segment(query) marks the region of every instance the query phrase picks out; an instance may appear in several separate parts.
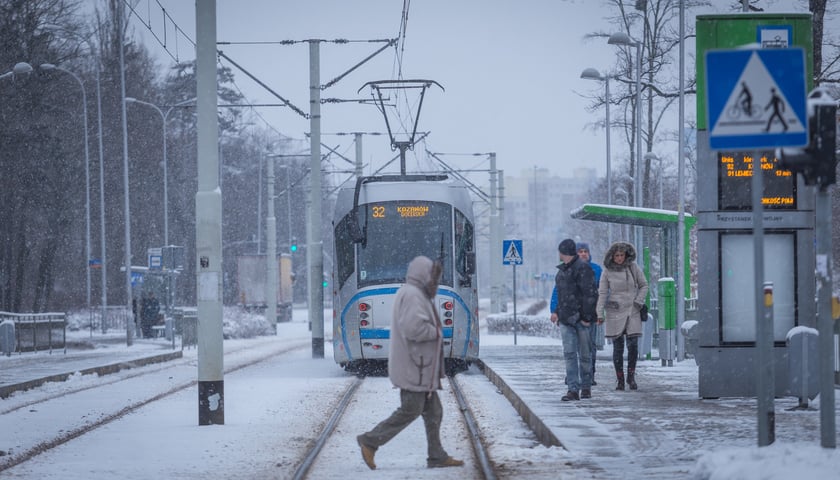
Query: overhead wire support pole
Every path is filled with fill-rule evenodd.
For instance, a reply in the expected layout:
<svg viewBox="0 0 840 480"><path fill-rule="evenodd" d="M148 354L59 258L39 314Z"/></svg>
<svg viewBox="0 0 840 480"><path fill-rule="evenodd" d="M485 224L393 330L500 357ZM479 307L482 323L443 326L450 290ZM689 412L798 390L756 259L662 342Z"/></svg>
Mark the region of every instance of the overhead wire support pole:
<svg viewBox="0 0 840 480"><path fill-rule="evenodd" d="M323 280L323 242L321 233L322 205L321 179L322 175L320 148L321 138L320 131L321 125L320 102L320 41L313 40L309 42L310 66L310 112L309 116L310 124L310 203L307 233L307 252L309 299L308 311L312 332L312 357L317 359L324 358L324 289L322 284Z"/></svg>

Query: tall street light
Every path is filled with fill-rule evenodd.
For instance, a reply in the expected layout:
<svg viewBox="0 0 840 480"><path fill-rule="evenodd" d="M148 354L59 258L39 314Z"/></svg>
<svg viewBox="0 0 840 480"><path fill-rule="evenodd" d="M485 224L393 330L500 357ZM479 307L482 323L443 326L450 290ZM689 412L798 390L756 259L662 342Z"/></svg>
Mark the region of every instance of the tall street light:
<svg viewBox="0 0 840 480"><path fill-rule="evenodd" d="M611 159L611 151L610 132L611 128L610 113L610 95L609 84L610 76L606 75L602 76L598 70L594 68L587 68L581 73L580 77L584 79L593 80L604 81L605 85L605 125L606 147L606 171L608 204L612 206ZM612 245L612 223L608 223L608 245Z"/></svg>
<svg viewBox="0 0 840 480"><path fill-rule="evenodd" d="M611 35L608 40L608 44L613 45L631 46L636 48L636 76L635 80L636 86L635 131L636 153L635 157L636 161L634 176L634 206L639 207L643 206L641 197L642 193L641 162L642 158L641 135L641 57L642 43L634 39L624 32L616 32ZM640 226L635 226L635 245L640 254L642 250L642 243L641 230Z"/></svg>
<svg viewBox="0 0 840 480"><path fill-rule="evenodd" d="M86 92L82 80L74 73L62 67L48 63L40 64L40 68L45 71L60 71L69 75L77 81L80 87L82 95L83 117L84 141L85 165L85 178L86 200L85 204L86 214L86 259L85 263L86 281L86 297L88 314L90 312L91 302L91 279L90 270L91 248L90 225L90 185L89 162L88 132Z"/></svg>
<svg viewBox="0 0 840 480"><path fill-rule="evenodd" d="M78 40L85 42L88 46L91 56L96 58L96 88L99 168L99 181L100 235L101 309L101 325L102 333L106 333L107 327L106 321L107 315L107 265L106 242L105 197L104 190L105 186L104 177L104 153L102 131L102 114L100 73L101 67L101 57L91 39L92 34L84 36L56 24L44 24L44 29L50 32L57 32L74 37Z"/></svg>
<svg viewBox="0 0 840 480"><path fill-rule="evenodd" d="M162 130L163 176L164 212L164 245L169 247L168 196L168 176L167 143L167 120L169 115L174 108L194 103L196 99L193 98L179 102L171 106L164 112L157 105L130 97L125 98L126 103L135 103L153 108L160 115L162 122Z"/></svg>

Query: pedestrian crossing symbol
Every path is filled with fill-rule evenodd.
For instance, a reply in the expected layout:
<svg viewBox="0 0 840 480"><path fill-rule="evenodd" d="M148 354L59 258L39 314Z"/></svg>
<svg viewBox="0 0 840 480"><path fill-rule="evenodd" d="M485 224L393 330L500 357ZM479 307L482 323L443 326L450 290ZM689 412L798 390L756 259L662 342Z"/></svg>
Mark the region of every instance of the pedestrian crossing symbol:
<svg viewBox="0 0 840 480"><path fill-rule="evenodd" d="M804 50L800 48L758 49L714 50L706 52L707 96L710 146L712 150L730 150L805 146L808 142Z"/></svg>
<svg viewBox="0 0 840 480"><path fill-rule="evenodd" d="M503 265L520 265L523 263L522 248L522 240L503 240Z"/></svg>

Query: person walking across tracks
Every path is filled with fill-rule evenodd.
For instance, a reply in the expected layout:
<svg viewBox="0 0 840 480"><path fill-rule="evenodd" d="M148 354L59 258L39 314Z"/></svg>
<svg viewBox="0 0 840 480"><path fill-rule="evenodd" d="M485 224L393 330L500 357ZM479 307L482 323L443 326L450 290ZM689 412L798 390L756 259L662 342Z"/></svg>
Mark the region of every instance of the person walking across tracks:
<svg viewBox="0 0 840 480"><path fill-rule="evenodd" d="M595 279L593 270L588 263L581 260L577 254L576 243L571 239L565 239L558 246L559 256L562 263L557 266L558 270L555 279L555 286L557 293L557 304L551 315L551 321L560 327L563 346L568 392L560 399L563 401L578 400L582 398L591 398L591 356L590 325L597 320L595 308L598 298L598 290L595 285Z"/></svg>
<svg viewBox="0 0 840 480"><path fill-rule="evenodd" d="M427 443L427 464L428 468L462 466L464 462L449 456L441 444L440 432L443 410L437 391L442 389L441 379L445 376L444 366L442 325L433 301L437 292L443 265L424 256L418 256L411 261L407 269L406 282L397 292L394 302L390 336L391 340L388 362L388 372L391 383L400 390L400 406L387 418L370 431L357 436L363 460L370 469L376 469L374 458L375 452L420 416L424 420Z"/></svg>
<svg viewBox="0 0 840 480"><path fill-rule="evenodd" d="M648 291L648 285L644 273L635 263L636 257L635 246L626 242L616 242L607 251L603 264L604 268L600 280L597 310L599 323L606 323L605 336L613 341L613 361L617 378L617 390L625 390L625 377L623 369L623 356L626 337L628 355L626 383L632 391L637 389L635 372L638 355L638 340L642 333L642 323L640 313Z"/></svg>

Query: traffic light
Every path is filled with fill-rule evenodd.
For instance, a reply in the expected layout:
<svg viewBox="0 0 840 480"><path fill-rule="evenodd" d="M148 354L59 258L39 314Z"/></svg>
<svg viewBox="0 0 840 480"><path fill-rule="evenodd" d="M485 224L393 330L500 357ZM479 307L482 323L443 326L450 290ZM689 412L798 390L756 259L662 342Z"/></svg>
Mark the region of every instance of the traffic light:
<svg viewBox="0 0 840 480"><path fill-rule="evenodd" d="M292 238L292 241L290 245L290 251L292 252L296 252L298 249L298 247L296 238Z"/></svg>
<svg viewBox="0 0 840 480"><path fill-rule="evenodd" d="M777 156L780 160L780 166L793 172L802 174L806 185L818 185L823 188L836 182L836 164L837 106L835 102L824 88L818 87L809 94L807 109L809 118L809 144L804 148L782 148Z"/></svg>

